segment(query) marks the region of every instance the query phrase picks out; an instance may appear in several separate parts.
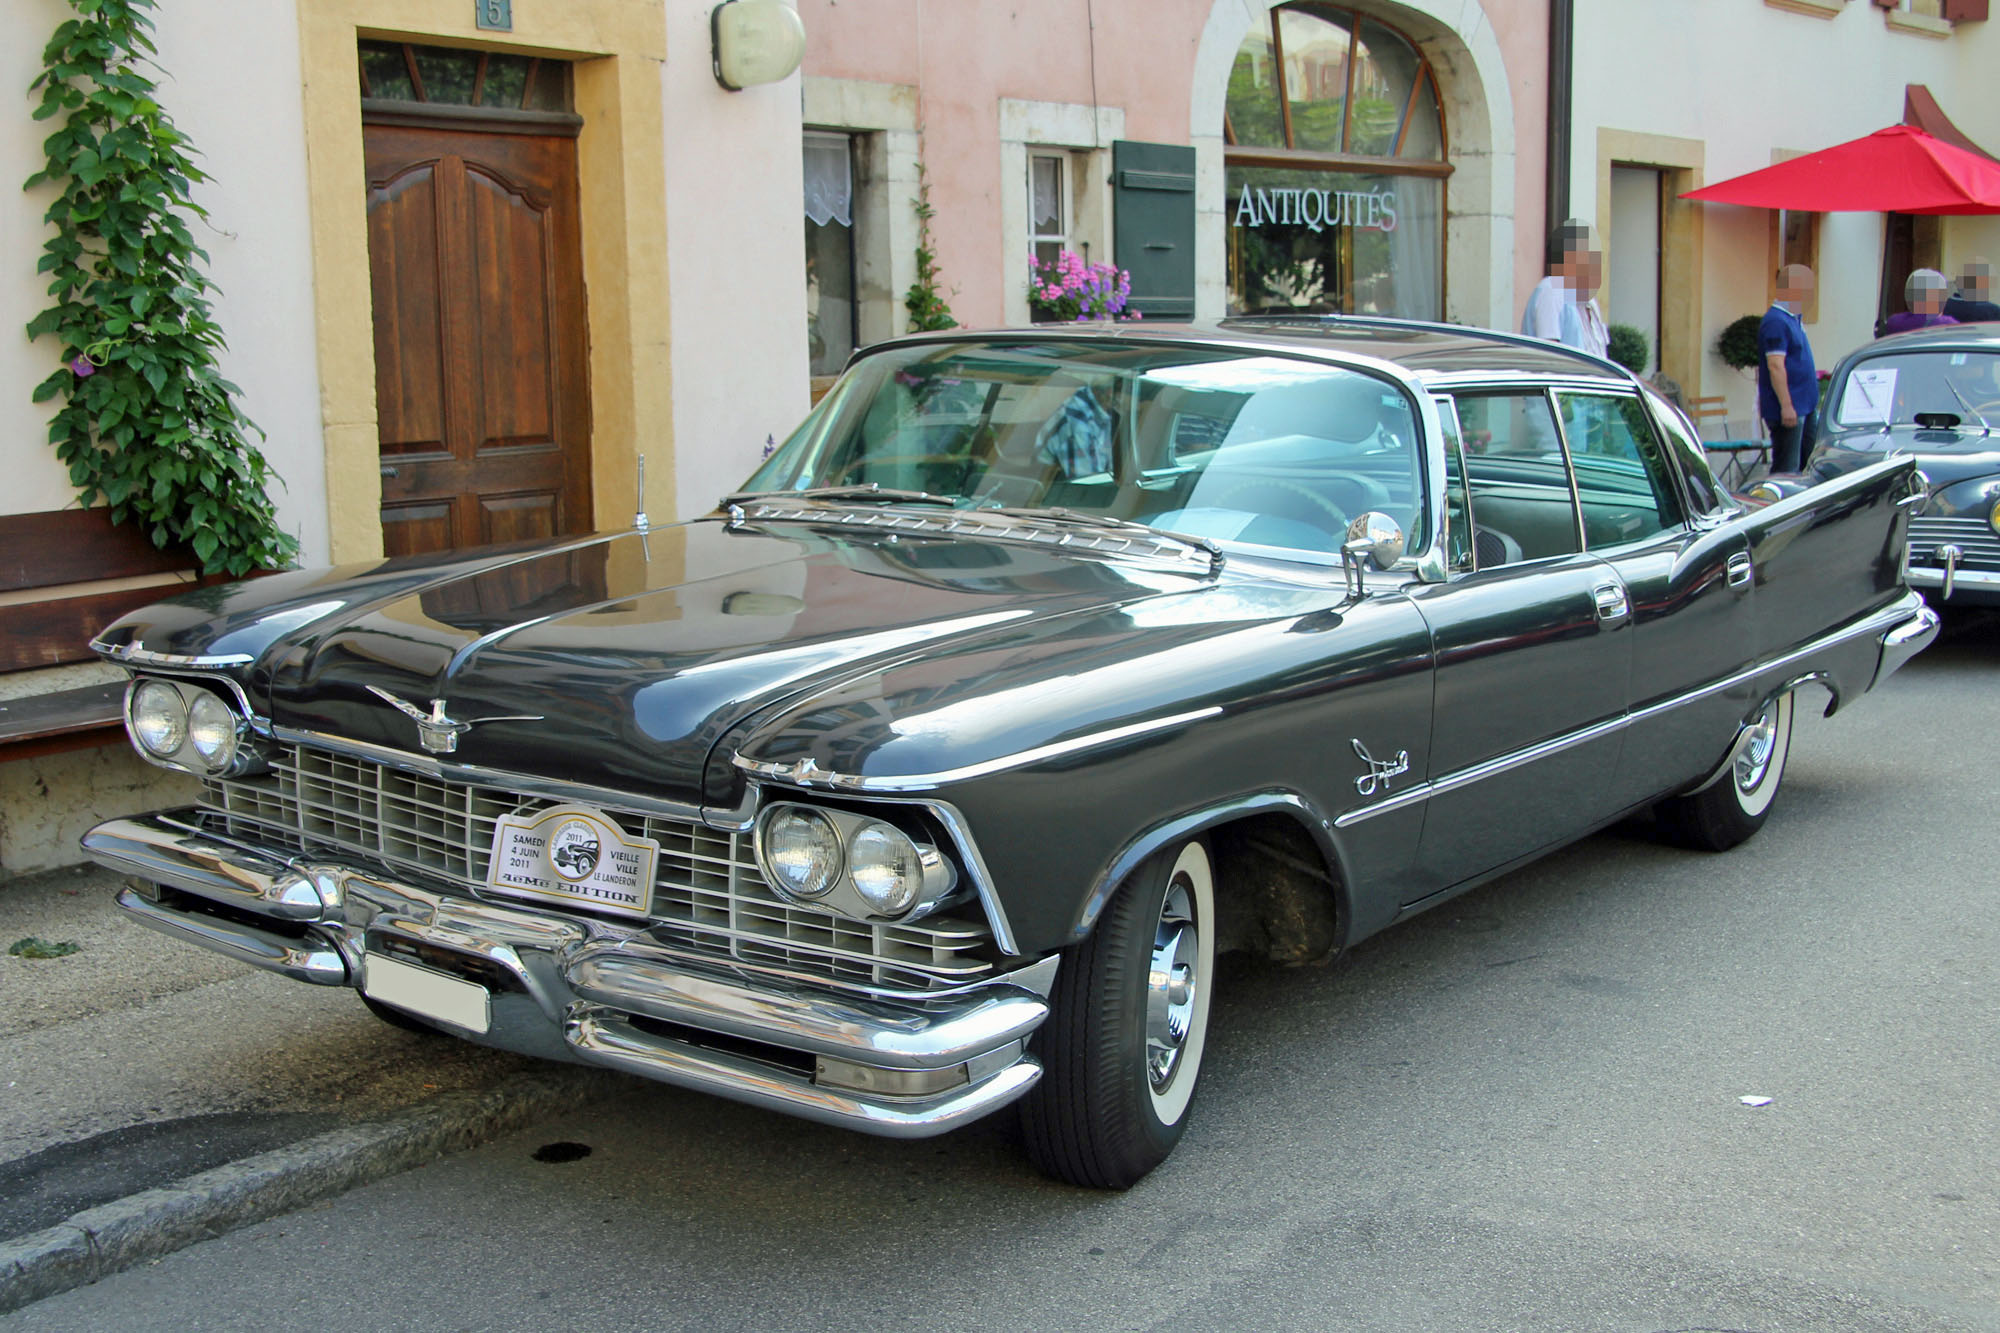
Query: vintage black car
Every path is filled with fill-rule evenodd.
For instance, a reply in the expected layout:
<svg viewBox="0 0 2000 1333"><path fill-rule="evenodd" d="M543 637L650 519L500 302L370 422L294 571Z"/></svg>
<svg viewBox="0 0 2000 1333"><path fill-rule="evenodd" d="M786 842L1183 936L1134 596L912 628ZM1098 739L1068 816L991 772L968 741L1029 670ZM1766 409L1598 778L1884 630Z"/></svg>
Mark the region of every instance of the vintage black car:
<svg viewBox="0 0 2000 1333"><path fill-rule="evenodd" d="M881 1135L933 1135L1019 1100L1028 1152L1063 1180L1123 1188L1163 1160L1184 1130L1203 1061L1218 948L1318 960L1528 860L1650 806L1672 837L1719 850L1752 835L1769 814L1787 763L1795 693L1851 702L1931 640L1937 621L1900 572L1914 470L1886 459L1751 513L1721 492L1684 421L1613 364L1505 335L1354 318L923 335L868 350L741 491L698 520L550 543L276 576L172 599L119 620L95 647L132 671L128 726L142 755L203 777L200 806L102 824L84 839L89 854L134 878L120 903L147 925L312 984L356 987L380 1015L521 1052L612 1067Z"/></svg>
<svg viewBox="0 0 2000 1333"><path fill-rule="evenodd" d="M1914 455L1929 497L1910 522L1908 583L1932 591L1939 606L2000 606L2000 410L2000 324L1941 325L1881 339L1846 356L1833 372L1822 408L1821 440L1800 482L1811 484L1837 478L1896 454ZM1762 498L1774 498L1798 489L1782 476L1751 490Z"/></svg>

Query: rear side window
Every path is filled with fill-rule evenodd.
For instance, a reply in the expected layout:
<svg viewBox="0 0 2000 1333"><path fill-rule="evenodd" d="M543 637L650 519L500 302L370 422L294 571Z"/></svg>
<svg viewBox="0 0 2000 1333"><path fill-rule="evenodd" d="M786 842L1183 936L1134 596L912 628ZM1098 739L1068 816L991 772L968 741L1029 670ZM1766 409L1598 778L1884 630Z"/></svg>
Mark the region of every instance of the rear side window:
<svg viewBox="0 0 2000 1333"><path fill-rule="evenodd" d="M1724 498L1696 433L1683 415L1664 400L1649 396L1653 419L1659 426L1667 448L1673 455L1686 486L1689 500L1695 515L1711 513L1723 506Z"/></svg>
<svg viewBox="0 0 2000 1333"><path fill-rule="evenodd" d="M1581 550L1575 506L1561 440L1547 394L1537 390L1511 393L1469 393L1456 396L1476 563L1480 568L1572 554Z"/></svg>
<svg viewBox="0 0 2000 1333"><path fill-rule="evenodd" d="M1587 543L1593 549L1644 540L1683 522L1668 466L1648 424L1642 403L1634 396L1572 393L1557 394L1573 466Z"/></svg>

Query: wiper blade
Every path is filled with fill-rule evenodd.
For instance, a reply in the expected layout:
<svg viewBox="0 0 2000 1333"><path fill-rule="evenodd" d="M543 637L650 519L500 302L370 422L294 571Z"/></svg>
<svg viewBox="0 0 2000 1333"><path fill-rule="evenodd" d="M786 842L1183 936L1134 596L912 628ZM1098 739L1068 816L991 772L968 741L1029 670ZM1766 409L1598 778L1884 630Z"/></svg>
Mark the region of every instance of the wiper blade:
<svg viewBox="0 0 2000 1333"><path fill-rule="evenodd" d="M1134 521L1096 513L1081 512L1060 507L994 506L976 511L980 513L997 513L1005 516L1082 524L1086 526L1144 534L1154 538L1178 542L1208 553L1213 568L1219 569L1224 562L1224 554L1219 545L1207 538L1188 535Z"/></svg>
<svg viewBox="0 0 2000 1333"><path fill-rule="evenodd" d="M958 498L921 491L884 488L876 483L867 483L783 491L750 491L733 493L723 497L719 505L724 506L755 500L844 499L875 500L894 503L922 503L952 506L959 504Z"/></svg>
<svg viewBox="0 0 2000 1333"><path fill-rule="evenodd" d="M1946 379L1945 384L1962 406L1974 419L1978 420L1982 428L1990 434L1992 430L1992 426L1970 403L1950 380Z"/></svg>

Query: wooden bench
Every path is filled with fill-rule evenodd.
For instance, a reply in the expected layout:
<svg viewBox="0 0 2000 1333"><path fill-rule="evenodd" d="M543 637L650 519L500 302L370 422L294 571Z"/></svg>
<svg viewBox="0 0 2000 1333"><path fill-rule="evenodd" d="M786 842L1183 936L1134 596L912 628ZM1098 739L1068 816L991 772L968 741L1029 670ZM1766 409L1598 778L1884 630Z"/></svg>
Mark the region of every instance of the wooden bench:
<svg viewBox="0 0 2000 1333"><path fill-rule="evenodd" d="M139 530L111 524L106 510L64 510L0 516L0 673L94 661L88 641L111 620L197 582L190 553L158 551ZM122 741L122 682L100 682L0 702L0 762Z"/></svg>

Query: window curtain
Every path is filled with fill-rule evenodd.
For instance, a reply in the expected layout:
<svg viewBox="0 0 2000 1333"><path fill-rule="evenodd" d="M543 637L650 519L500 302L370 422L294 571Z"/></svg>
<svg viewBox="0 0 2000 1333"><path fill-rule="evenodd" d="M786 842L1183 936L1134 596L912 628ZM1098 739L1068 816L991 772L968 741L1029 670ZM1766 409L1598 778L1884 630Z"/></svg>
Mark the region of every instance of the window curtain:
<svg viewBox="0 0 2000 1333"><path fill-rule="evenodd" d="M824 226L831 222L851 227L852 185L849 138L843 134L806 133L803 144L805 216L816 225Z"/></svg>

